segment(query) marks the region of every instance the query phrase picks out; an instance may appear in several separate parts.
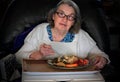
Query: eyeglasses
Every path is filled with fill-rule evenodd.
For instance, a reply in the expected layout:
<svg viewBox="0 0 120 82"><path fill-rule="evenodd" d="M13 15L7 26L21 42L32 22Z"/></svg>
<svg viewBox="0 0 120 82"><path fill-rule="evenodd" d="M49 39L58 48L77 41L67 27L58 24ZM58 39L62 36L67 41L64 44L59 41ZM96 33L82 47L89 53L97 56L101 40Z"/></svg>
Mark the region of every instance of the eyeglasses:
<svg viewBox="0 0 120 82"><path fill-rule="evenodd" d="M62 12L56 12L57 15L61 18L67 17L66 18L68 19L66 20L73 21L75 20L75 16L73 15L67 15Z"/></svg>

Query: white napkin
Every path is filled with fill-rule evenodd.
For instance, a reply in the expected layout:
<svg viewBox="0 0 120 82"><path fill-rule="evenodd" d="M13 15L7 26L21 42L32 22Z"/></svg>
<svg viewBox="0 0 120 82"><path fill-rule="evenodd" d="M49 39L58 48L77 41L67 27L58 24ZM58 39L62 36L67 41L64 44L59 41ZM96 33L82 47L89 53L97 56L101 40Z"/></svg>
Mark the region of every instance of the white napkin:
<svg viewBox="0 0 120 82"><path fill-rule="evenodd" d="M72 55L76 55L76 46L73 46L73 43L69 43L59 42L50 42L52 43L47 43L47 44L52 46L52 47L55 52L55 54L53 55L48 56L45 58L53 58L64 55L70 55L68 54Z"/></svg>

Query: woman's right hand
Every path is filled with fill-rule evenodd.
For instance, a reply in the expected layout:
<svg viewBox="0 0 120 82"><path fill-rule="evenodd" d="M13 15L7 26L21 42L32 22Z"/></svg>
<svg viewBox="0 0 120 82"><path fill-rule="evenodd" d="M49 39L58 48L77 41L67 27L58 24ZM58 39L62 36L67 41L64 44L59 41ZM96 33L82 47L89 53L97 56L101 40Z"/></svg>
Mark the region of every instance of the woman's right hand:
<svg viewBox="0 0 120 82"><path fill-rule="evenodd" d="M42 53L43 56L54 55L55 53L53 49L52 50L52 46L44 43L45 44L40 45L40 49L39 52Z"/></svg>
<svg viewBox="0 0 120 82"><path fill-rule="evenodd" d="M32 53L29 57L31 59L37 60L42 59L42 54L38 51L36 51Z"/></svg>

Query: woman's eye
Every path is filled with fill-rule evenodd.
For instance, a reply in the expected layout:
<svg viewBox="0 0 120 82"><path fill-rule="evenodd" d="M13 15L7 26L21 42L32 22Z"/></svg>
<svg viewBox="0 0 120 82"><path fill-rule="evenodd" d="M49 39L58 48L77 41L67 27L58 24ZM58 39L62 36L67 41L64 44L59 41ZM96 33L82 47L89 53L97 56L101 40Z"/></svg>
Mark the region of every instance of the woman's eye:
<svg viewBox="0 0 120 82"><path fill-rule="evenodd" d="M59 12L60 16L64 17L66 15L64 13L60 13Z"/></svg>
<svg viewBox="0 0 120 82"><path fill-rule="evenodd" d="M72 16L69 16L70 19L74 19L76 17Z"/></svg>

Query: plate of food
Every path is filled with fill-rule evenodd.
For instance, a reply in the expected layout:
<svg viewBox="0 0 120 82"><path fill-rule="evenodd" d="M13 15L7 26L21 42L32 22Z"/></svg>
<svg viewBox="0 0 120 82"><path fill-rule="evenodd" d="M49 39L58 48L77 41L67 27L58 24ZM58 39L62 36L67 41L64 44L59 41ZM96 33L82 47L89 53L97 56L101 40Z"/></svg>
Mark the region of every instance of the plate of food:
<svg viewBox="0 0 120 82"><path fill-rule="evenodd" d="M79 69L88 67L90 64L88 59L86 58L81 58L74 55L62 55L64 56L57 57L53 59L50 59L47 61L49 65L55 68L64 69Z"/></svg>

